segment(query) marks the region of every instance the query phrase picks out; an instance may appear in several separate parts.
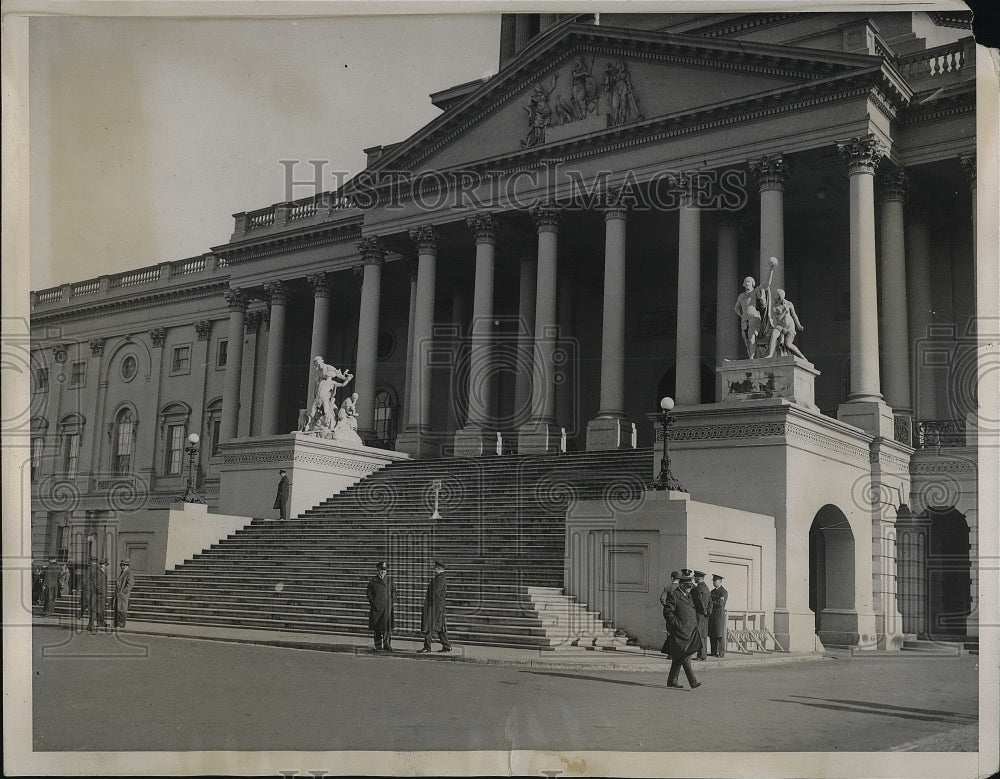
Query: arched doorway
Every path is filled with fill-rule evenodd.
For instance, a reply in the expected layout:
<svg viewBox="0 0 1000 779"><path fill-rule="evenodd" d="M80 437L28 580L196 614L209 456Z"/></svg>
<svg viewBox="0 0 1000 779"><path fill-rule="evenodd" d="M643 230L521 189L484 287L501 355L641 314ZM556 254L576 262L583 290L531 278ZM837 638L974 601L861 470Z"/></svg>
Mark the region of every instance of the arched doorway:
<svg viewBox="0 0 1000 779"><path fill-rule="evenodd" d="M815 516L809 531L809 605L815 616L815 631L825 645L855 644L857 640L857 617L855 595L855 540L848 519L838 507L828 504L820 509Z"/></svg>
<svg viewBox="0 0 1000 779"><path fill-rule="evenodd" d="M953 507L932 507L918 516L901 516L897 522L897 568L900 611L903 617L903 631L931 638L961 636L967 634L967 621L971 608L970 528L964 515Z"/></svg>

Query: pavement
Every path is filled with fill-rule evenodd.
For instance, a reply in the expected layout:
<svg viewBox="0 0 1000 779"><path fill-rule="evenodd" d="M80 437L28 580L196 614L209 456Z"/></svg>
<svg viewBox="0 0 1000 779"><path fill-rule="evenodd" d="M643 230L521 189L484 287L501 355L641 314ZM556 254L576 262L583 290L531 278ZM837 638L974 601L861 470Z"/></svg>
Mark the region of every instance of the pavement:
<svg viewBox="0 0 1000 779"><path fill-rule="evenodd" d="M375 651L370 635L308 633L201 625L129 621L126 627L116 630L121 635L147 635L360 655L376 655L410 661L466 663L524 668L645 672L668 672L671 658L657 651L633 646L610 649L569 647L546 651L536 649L500 647L453 643L453 652L439 653L440 646L436 641L432 653L417 653L423 642L418 639L394 637L392 653ZM724 658L709 657L706 661L692 661L698 675L724 669L756 667L828 660L837 657L837 652L786 653L782 652L743 654L729 651ZM86 620L36 616L33 624L67 628L86 633Z"/></svg>

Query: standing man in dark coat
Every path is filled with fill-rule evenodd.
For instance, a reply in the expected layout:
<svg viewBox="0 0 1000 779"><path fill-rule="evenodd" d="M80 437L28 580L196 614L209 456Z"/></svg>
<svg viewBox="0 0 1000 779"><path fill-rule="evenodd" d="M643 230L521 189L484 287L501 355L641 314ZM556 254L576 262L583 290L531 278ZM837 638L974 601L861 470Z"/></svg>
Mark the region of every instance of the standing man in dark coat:
<svg viewBox="0 0 1000 779"><path fill-rule="evenodd" d="M375 650L392 651L391 644L391 634L394 623L394 605L397 595L397 591L392 578L387 575L387 562L378 562L377 569L377 574L369 579L367 590L367 599L369 603L369 627L374 633Z"/></svg>
<svg viewBox="0 0 1000 779"><path fill-rule="evenodd" d="M280 477L277 489L275 500L272 508L280 510L280 520L287 520L289 517L289 502L290 496L289 481L285 470L279 470Z"/></svg>
<svg viewBox="0 0 1000 779"><path fill-rule="evenodd" d="M710 594L711 600L711 606L709 620L709 634L711 641L711 655L720 658L724 657L726 648L727 615L726 610L726 604L728 597L728 591L722 586L723 576L716 574L712 576L713 588Z"/></svg>
<svg viewBox="0 0 1000 779"><path fill-rule="evenodd" d="M422 615L421 628L424 638L424 646L419 652L431 652L431 633L436 633L443 647L438 652L449 652L453 650L447 636L446 615L447 583L444 565L436 561L433 565L434 575L427 589Z"/></svg>
<svg viewBox="0 0 1000 779"><path fill-rule="evenodd" d="M54 612L55 601L58 596L59 582L61 571L61 567L57 561L55 556L49 558L48 564L43 573L43 588L42 592L43 616L53 616Z"/></svg>
<svg viewBox="0 0 1000 779"><path fill-rule="evenodd" d="M677 680L682 667L692 690L701 685L694 675L689 658L691 654L697 653L702 647L694 601L692 597L693 577L690 569L682 569L679 587L668 595L664 610L666 614L669 634L667 646L672 661L667 681L668 687L683 688Z"/></svg>
<svg viewBox="0 0 1000 779"><path fill-rule="evenodd" d="M697 614L698 630L701 636L702 644L697 655L697 659L703 661L707 659L708 632L708 619L711 608L711 593L705 582L706 573L695 570L694 575L695 586L692 592L692 597Z"/></svg>
<svg viewBox="0 0 1000 779"><path fill-rule="evenodd" d="M120 562L120 572L116 581L114 605L114 624L116 628L126 626L129 606L129 597L135 583L135 575L130 567L130 558L123 558Z"/></svg>
<svg viewBox="0 0 1000 779"><path fill-rule="evenodd" d="M108 560L103 560L98 564L92 563L88 583L88 601L89 613L88 632L96 632L95 625L100 628L106 627L105 612L107 597L107 578L106 569L108 564Z"/></svg>

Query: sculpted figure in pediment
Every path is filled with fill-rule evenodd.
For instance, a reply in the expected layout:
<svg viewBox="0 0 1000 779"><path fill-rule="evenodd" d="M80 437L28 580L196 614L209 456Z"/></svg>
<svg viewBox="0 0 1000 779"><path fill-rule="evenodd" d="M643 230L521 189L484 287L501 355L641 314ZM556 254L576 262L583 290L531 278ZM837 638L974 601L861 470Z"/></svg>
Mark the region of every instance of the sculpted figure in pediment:
<svg viewBox="0 0 1000 779"><path fill-rule="evenodd" d="M592 75L594 61L592 57L589 66L583 56L576 56L571 69L572 85L571 110L575 119L581 119L590 114L596 114L598 110L598 93L597 84Z"/></svg>
<svg viewBox="0 0 1000 779"><path fill-rule="evenodd" d="M551 80L549 88L546 90L542 83L536 83L532 91L528 105L522 106L528 115L529 130L526 138L521 141L521 147L531 147L545 142L546 130L552 123L552 109L549 103L549 98L556 85L558 75L554 75Z"/></svg>
<svg viewBox="0 0 1000 779"><path fill-rule="evenodd" d="M604 74L604 86L609 106L610 122L611 126L616 126L643 118L638 108L627 66L623 60L617 60L606 64Z"/></svg>

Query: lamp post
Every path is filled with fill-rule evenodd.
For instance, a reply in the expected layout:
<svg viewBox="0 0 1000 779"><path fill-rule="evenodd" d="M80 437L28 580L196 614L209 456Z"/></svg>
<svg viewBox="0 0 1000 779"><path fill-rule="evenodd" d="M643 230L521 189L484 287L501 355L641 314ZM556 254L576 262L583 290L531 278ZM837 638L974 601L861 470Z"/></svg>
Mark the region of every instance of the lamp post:
<svg viewBox="0 0 1000 779"><path fill-rule="evenodd" d="M188 445L185 449L189 459L189 465L186 491L182 499L183 502L190 503L205 504L207 502L203 498L199 496L195 488L195 461L199 452L198 442L201 440L197 434L193 433L188 436Z"/></svg>
<svg viewBox="0 0 1000 779"><path fill-rule="evenodd" d="M670 413L674 407L674 400L669 397L663 397L660 402L661 412L658 417L661 426L663 443L663 452L660 467L660 472L650 485L650 489L683 492L687 492L673 475L670 470L670 461L668 445L669 435L669 427L676 422L676 418Z"/></svg>

